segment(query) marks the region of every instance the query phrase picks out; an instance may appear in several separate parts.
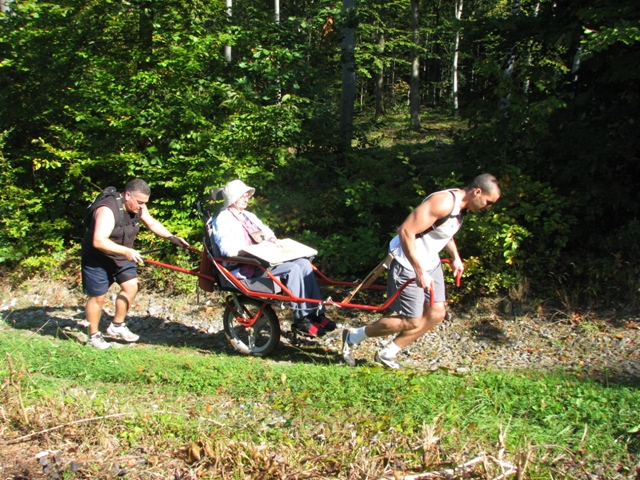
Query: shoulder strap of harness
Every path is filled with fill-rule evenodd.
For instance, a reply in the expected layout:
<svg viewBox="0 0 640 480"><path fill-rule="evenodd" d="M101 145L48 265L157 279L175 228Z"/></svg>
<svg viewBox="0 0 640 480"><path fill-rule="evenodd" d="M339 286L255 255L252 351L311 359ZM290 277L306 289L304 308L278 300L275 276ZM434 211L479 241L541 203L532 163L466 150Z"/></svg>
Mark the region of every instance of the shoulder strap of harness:
<svg viewBox="0 0 640 480"><path fill-rule="evenodd" d="M117 192L117 195L115 195L116 204L119 212L119 221L120 219L118 226L119 226L123 227L124 225L125 213L123 205L123 199L121 194Z"/></svg>
<svg viewBox="0 0 640 480"><path fill-rule="evenodd" d="M427 229L415 235L416 240L417 239L421 238L427 234L443 224L448 220L453 217L462 217L463 213L462 211L457 215L452 215L453 211L455 208L455 203L456 199L453 191L449 190L453 198L454 204L450 213L446 216L438 219Z"/></svg>

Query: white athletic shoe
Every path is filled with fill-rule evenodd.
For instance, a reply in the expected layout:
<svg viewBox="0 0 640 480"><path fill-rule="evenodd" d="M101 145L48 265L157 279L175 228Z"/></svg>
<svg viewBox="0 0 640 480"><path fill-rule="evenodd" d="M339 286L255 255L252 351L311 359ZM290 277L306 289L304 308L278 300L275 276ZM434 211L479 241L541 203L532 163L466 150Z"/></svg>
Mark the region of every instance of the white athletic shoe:
<svg viewBox="0 0 640 480"><path fill-rule="evenodd" d="M344 328L342 332L342 355L345 362L349 367L354 367L356 363L354 358L352 355L352 351L351 347L353 346L348 339L350 332L348 328Z"/></svg>
<svg viewBox="0 0 640 480"><path fill-rule="evenodd" d="M135 342L139 339L139 335L132 333L124 323L120 325L116 324L112 322L106 331L106 334L111 337L117 339L127 342L131 343Z"/></svg>
<svg viewBox="0 0 640 480"><path fill-rule="evenodd" d="M377 363L388 368L399 370L403 369L403 366L393 358L388 358L381 356L379 352L377 352L374 359L376 363Z"/></svg>
<svg viewBox="0 0 640 480"><path fill-rule="evenodd" d="M93 347L100 349L106 349L111 347L111 344L105 341L104 338L100 332L97 333L89 337L88 344Z"/></svg>

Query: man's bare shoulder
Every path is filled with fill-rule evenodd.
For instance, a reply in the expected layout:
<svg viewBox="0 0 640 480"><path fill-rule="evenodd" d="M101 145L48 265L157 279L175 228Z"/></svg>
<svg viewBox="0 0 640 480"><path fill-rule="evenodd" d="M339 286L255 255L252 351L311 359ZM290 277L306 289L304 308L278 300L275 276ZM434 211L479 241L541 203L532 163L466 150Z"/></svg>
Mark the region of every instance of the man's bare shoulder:
<svg viewBox="0 0 640 480"><path fill-rule="evenodd" d="M100 205L95 209L94 216L96 220L103 219L108 219L110 218L115 219L112 209L107 205Z"/></svg>
<svg viewBox="0 0 640 480"><path fill-rule="evenodd" d="M454 196L448 191L440 191L442 192L437 192L428 197L418 208L421 208L425 212L437 218L441 218L450 214L454 206Z"/></svg>

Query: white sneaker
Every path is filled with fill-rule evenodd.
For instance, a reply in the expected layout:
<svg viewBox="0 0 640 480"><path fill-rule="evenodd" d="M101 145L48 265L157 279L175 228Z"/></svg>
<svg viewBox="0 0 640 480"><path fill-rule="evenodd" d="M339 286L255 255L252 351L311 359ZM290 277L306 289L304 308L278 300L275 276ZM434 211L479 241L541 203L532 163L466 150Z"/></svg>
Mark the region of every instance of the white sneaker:
<svg viewBox="0 0 640 480"><path fill-rule="evenodd" d="M351 347L353 346L349 341L349 337L350 331L346 327L342 332L342 355L345 362L349 367L354 367L356 363L352 355L352 351Z"/></svg>
<svg viewBox="0 0 640 480"><path fill-rule="evenodd" d="M393 358L388 358L381 356L379 352L377 352L374 359L376 363L380 364L383 366L393 369L399 370L403 369L403 366Z"/></svg>
<svg viewBox="0 0 640 480"><path fill-rule="evenodd" d="M105 341L101 333L99 332L95 334L90 336L88 342L89 345L99 349L106 349L111 347L111 344Z"/></svg>
<svg viewBox="0 0 640 480"><path fill-rule="evenodd" d="M124 323L120 325L112 322L106 331L106 334L111 337L117 339L127 342L131 343L135 342L139 339L139 335L132 333Z"/></svg>

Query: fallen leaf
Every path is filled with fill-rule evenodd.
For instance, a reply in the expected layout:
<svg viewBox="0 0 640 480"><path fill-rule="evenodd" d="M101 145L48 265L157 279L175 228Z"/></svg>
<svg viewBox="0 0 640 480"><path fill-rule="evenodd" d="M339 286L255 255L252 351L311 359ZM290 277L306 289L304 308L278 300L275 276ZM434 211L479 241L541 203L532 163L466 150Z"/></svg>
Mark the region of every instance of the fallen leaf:
<svg viewBox="0 0 640 480"><path fill-rule="evenodd" d="M192 463L196 461L200 461L201 459L200 447L196 444L192 442L189 448L188 453L188 460L191 464Z"/></svg>

